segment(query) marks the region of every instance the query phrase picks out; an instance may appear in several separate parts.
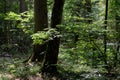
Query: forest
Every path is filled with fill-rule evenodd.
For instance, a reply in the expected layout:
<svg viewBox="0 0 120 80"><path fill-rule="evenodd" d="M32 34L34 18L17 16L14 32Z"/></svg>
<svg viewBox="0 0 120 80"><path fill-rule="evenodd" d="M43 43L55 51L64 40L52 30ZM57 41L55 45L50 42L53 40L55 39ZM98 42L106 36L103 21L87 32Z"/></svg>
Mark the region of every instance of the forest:
<svg viewBox="0 0 120 80"><path fill-rule="evenodd" d="M0 80L120 80L120 0L0 0Z"/></svg>

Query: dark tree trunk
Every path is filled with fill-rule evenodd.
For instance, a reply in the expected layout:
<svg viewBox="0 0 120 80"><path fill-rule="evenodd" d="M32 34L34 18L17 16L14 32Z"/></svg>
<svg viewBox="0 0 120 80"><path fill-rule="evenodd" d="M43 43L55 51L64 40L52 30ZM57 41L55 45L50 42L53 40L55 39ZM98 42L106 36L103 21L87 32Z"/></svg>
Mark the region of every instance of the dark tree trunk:
<svg viewBox="0 0 120 80"><path fill-rule="evenodd" d="M23 12L27 11L28 10L25 0L20 0L20 13Z"/></svg>
<svg viewBox="0 0 120 80"><path fill-rule="evenodd" d="M103 39L104 47L103 58L105 66L105 67L108 71L109 72L110 71L107 61L107 32L104 32L104 41ZM107 19L108 21L108 0L106 0L106 3L105 6L106 4L105 9L105 18L104 25L104 29L107 30L107 26L108 22Z"/></svg>
<svg viewBox="0 0 120 80"><path fill-rule="evenodd" d="M3 23L4 29L3 28L4 34L3 38L4 36L3 42L4 44L8 44L9 40L8 42L8 28L7 24L8 24L6 20L5 19ZM3 12L6 16L7 10L7 1L5 0L4 1L3 5L4 3L4 12Z"/></svg>
<svg viewBox="0 0 120 80"><path fill-rule="evenodd" d="M52 40L48 42L48 46L47 53L45 57L45 61L43 67L42 68L42 72L46 72L53 73L57 71L57 63L59 50L60 40L60 38L56 38L58 37L55 38ZM56 28L58 31L59 27L58 29L57 25L61 24L62 16L63 8L64 4L64 0L54 0L54 4L52 12L51 22L51 26L52 28Z"/></svg>
<svg viewBox="0 0 120 80"><path fill-rule="evenodd" d="M34 0L34 21L35 19L34 33L35 33L39 31L42 31L43 29L48 27L48 23L47 12L47 0ZM29 61L41 61L39 62L43 61L44 57L43 51L44 52L46 48L46 44L42 45L34 45L34 49L33 50L34 52L29 59Z"/></svg>

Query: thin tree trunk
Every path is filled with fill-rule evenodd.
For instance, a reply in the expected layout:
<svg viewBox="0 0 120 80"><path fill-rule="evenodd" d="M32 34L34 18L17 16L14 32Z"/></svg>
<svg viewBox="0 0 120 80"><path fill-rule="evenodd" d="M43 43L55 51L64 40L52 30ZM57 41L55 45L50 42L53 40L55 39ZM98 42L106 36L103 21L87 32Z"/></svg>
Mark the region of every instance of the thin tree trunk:
<svg viewBox="0 0 120 80"><path fill-rule="evenodd" d="M3 24L4 28L4 41L3 39L4 44L8 44L8 31L7 26L7 22L8 21L4 20L4 26ZM4 12L5 16L7 12L7 2L8 1L4 0Z"/></svg>
<svg viewBox="0 0 120 80"><path fill-rule="evenodd" d="M42 68L42 72L46 72L53 73L57 71L57 63L59 50L60 40L60 38L56 38L58 37L55 38L52 40L48 42L48 46L47 53L45 57L45 61L43 67ZM60 24L61 24L62 16L63 8L64 4L64 0L54 0L54 4L52 12L51 22L51 26L52 28L56 28L58 30L60 29L56 26Z"/></svg>
<svg viewBox="0 0 120 80"><path fill-rule="evenodd" d="M20 0L20 13L24 12L28 10L25 0Z"/></svg>
<svg viewBox="0 0 120 80"><path fill-rule="evenodd" d="M104 59L103 57L104 61L105 67L109 72L107 60L107 32L105 30L104 35L104 42L103 40L104 44L104 53L103 55ZM107 24L108 20L107 22L108 16L108 0L106 0L105 13L105 18L104 25L104 29L107 30Z"/></svg>

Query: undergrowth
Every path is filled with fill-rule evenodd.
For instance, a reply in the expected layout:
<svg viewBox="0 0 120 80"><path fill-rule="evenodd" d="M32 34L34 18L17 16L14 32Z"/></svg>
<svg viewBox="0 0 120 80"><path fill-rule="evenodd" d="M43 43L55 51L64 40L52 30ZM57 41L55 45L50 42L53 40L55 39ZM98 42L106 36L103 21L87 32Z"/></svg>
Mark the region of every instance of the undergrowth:
<svg viewBox="0 0 120 80"><path fill-rule="evenodd" d="M50 80L48 79L54 80L58 80L56 79L63 80L99 80L120 79L120 75L119 73L115 74L107 74L104 68L101 67L97 68L93 68L89 66L86 64L78 63L81 61L76 61L70 58L70 56L65 56L69 54L66 53L64 56L61 52L59 56L58 64L57 69L58 67L58 73L52 74L54 75L49 74L45 74L43 75L45 76L41 75L40 68L41 68L40 63L21 63L29 56L20 55L20 54L16 56L16 55L11 56L13 57L1 57L0 60L0 80L14 80L15 78L19 78L24 80L28 79L26 80L31 80L30 78L32 77L32 80L35 80L37 77L42 78L44 78L44 80ZM118 71L120 71L119 68Z"/></svg>

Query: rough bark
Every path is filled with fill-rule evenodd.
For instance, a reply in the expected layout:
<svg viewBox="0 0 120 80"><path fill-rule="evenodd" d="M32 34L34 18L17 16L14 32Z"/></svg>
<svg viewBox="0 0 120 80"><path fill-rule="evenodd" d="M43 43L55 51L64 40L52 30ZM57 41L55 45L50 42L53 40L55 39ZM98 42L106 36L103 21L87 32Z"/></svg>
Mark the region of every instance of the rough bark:
<svg viewBox="0 0 120 80"><path fill-rule="evenodd" d="M34 33L39 32L37 31L42 31L44 29L48 27L48 23L47 12L47 0L34 0L34 19L35 23L34 28ZM46 48L46 45L34 45L34 47L33 52L34 52L31 56L29 60L30 61L42 61L44 57L43 51L44 52Z"/></svg>
<svg viewBox="0 0 120 80"><path fill-rule="evenodd" d="M60 40L60 38L56 38L58 37L55 38L52 40L48 42L48 46L47 53L45 57L45 61L42 68L42 72L46 72L53 73L57 71L57 63L59 50ZM61 24L62 16L63 8L64 4L64 0L54 0L54 4L52 12L51 22L51 26L52 28L56 28L57 30L60 29L56 26Z"/></svg>

